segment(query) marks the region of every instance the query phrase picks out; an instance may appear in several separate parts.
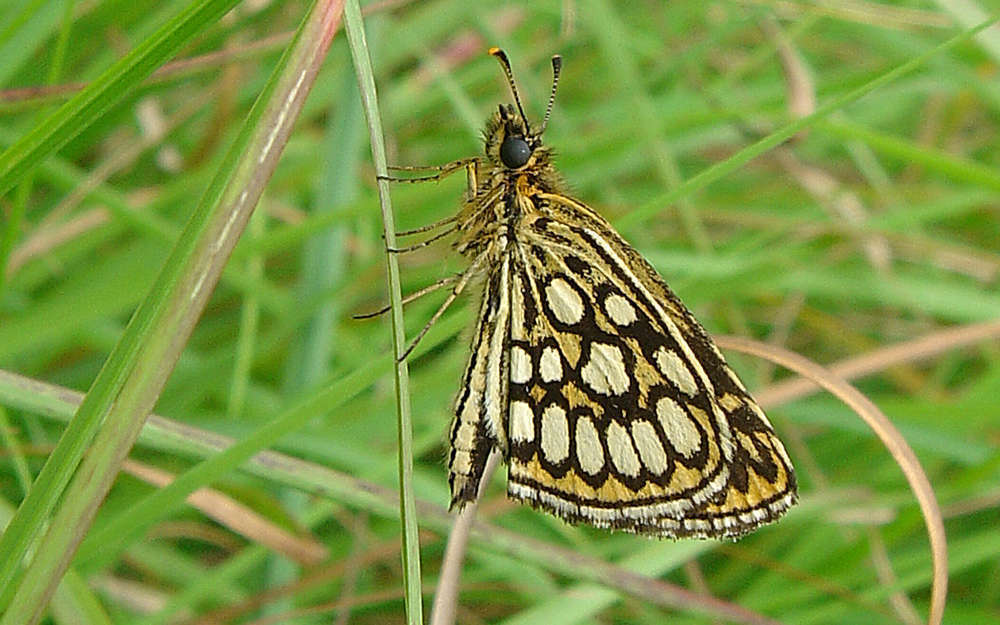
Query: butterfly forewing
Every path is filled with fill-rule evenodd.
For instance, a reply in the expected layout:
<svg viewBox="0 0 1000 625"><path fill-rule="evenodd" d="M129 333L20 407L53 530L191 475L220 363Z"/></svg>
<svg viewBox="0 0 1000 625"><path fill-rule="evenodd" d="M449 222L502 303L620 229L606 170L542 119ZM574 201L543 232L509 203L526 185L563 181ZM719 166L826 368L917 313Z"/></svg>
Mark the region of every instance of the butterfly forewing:
<svg viewBox="0 0 1000 625"><path fill-rule="evenodd" d="M766 422L698 324L655 273L598 215L571 199L552 200L538 196L532 213L511 236L512 296L508 490L512 497L543 507L567 519L644 533L671 535L723 535L740 533L775 515L774 508L788 505L787 458ZM762 478L785 492L763 488Z"/></svg>
<svg viewBox="0 0 1000 625"><path fill-rule="evenodd" d="M564 193L549 152L525 120L519 107L501 106L488 123L485 134L486 158L472 162L477 186L456 217L456 250L472 259L466 277L478 279L484 285L470 358L455 406L449 466L453 508L476 499L489 453L501 452L509 466L508 495L569 520L657 536L738 536L780 516L797 498L793 467L768 421L701 326L650 265L595 211ZM492 49L500 59L510 77L506 56Z"/></svg>

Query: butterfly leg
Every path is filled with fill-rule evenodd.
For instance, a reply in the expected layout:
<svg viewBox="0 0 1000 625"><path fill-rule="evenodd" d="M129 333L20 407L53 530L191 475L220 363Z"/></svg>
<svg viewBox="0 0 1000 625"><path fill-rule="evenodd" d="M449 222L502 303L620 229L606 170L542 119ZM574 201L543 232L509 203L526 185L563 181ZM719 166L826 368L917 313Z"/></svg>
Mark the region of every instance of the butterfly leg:
<svg viewBox="0 0 1000 625"><path fill-rule="evenodd" d="M430 329L440 318L447 309L464 290L470 281L479 271L485 259L485 254L476 259L465 271L458 275L455 285L445 300L434 314L400 356L399 361L405 360Z"/></svg>
<svg viewBox="0 0 1000 625"><path fill-rule="evenodd" d="M452 222L456 221L456 216L451 216L417 228L409 230L396 232L396 236L406 236L426 232L437 228Z"/></svg>
<svg viewBox="0 0 1000 625"><path fill-rule="evenodd" d="M472 158L460 159L443 165L435 166L390 166L389 169L396 171L436 171L437 173L429 175L409 178L393 176L378 176L378 180L385 180L391 182L398 182L411 183L433 181L441 180L451 174L464 168L468 169L470 165L478 166L479 158L475 157Z"/></svg>
<svg viewBox="0 0 1000 625"><path fill-rule="evenodd" d="M479 158L458 160L441 166L410 167L398 166L390 167L390 169L406 171L439 170L438 174L432 176L412 178L380 177L382 179L395 182L417 182L438 180L464 167L467 174L467 187L469 199L475 197L478 181L478 172ZM456 221L457 216L453 215L426 225L408 230L396 232L396 236L407 236L431 231ZM432 237L424 242L405 248L390 249L390 251L400 253L423 247L441 238L454 231L457 227L453 226L446 231Z"/></svg>
<svg viewBox="0 0 1000 625"><path fill-rule="evenodd" d="M460 278L461 274L457 274L437 281L419 290L404 297L400 302L405 305L423 296L453 283ZM378 310L370 313L366 313L352 316L355 319L366 319L376 317L386 313L391 309L391 306L386 306Z"/></svg>
<svg viewBox="0 0 1000 625"><path fill-rule="evenodd" d="M425 240L412 245L400 248L388 248L388 252L400 254L411 252L426 247L436 241L450 234L455 231L457 226L453 225L440 233L436 234Z"/></svg>
<svg viewBox="0 0 1000 625"><path fill-rule="evenodd" d="M467 176L467 199L471 200L475 198L478 188L478 173L479 159L476 159L465 165Z"/></svg>
<svg viewBox="0 0 1000 625"><path fill-rule="evenodd" d="M467 191L470 199L475 197L478 184L478 159L467 159L463 161L456 161L456 163L462 163L467 173ZM430 231L453 222L457 220L457 216L454 215L423 226L409 230L396 232L396 236L407 236L424 232ZM454 231L457 226L453 226L447 230L421 243L403 249L389 250L400 252L412 249L418 249ZM425 179L406 179L408 181ZM453 164L442 166L448 168ZM419 168L407 168L415 170ZM457 171L456 169L447 172Z"/></svg>

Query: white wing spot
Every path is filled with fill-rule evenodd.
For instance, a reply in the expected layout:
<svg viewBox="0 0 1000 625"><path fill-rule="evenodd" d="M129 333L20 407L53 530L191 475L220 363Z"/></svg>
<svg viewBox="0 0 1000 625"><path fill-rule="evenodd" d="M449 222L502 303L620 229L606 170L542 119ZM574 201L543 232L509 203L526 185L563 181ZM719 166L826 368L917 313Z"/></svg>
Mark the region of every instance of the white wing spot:
<svg viewBox="0 0 1000 625"><path fill-rule="evenodd" d="M473 441L475 432L474 427L468 420L461 420L461 421L452 439L453 446L459 449L471 450L473 447Z"/></svg>
<svg viewBox="0 0 1000 625"><path fill-rule="evenodd" d="M658 475L663 473L667 468L667 456L654 427L649 421L637 420L632 423L631 430L635 445L645 466L650 473Z"/></svg>
<svg viewBox="0 0 1000 625"><path fill-rule="evenodd" d="M528 403L521 401L513 401L510 405L510 434L513 441L518 442L532 442L534 439L534 420L533 413Z"/></svg>
<svg viewBox="0 0 1000 625"><path fill-rule="evenodd" d="M539 369L542 381L547 383L561 380L563 375L560 355L557 349L551 346L547 346L542 353L539 364Z"/></svg>
<svg viewBox="0 0 1000 625"><path fill-rule="evenodd" d="M669 380L676 385L678 389L690 396L692 396L699 391L693 376L688 368L677 353L673 351L661 346L654 355L658 366L662 374Z"/></svg>
<svg viewBox="0 0 1000 625"><path fill-rule="evenodd" d="M698 429L684 410L671 397L663 397L656 403L656 409L659 422L669 442L678 452L686 457L692 456L701 447L701 441Z"/></svg>
<svg viewBox="0 0 1000 625"><path fill-rule="evenodd" d="M517 384L524 384L530 381L532 374L532 366L530 356L522 347L514 346L511 350L510 381Z"/></svg>
<svg viewBox="0 0 1000 625"><path fill-rule="evenodd" d="M604 454L597 430L590 418L582 415L576 422L576 453L580 467L585 472L592 475L597 474L604 465Z"/></svg>
<svg viewBox="0 0 1000 625"><path fill-rule="evenodd" d="M541 430L541 449L546 459L553 464L559 463L568 457L569 451L569 439L568 424L565 411L560 406L553 404L546 408L542 415Z"/></svg>
<svg viewBox="0 0 1000 625"><path fill-rule="evenodd" d="M629 389L630 380L625 368L623 357L619 348L613 345L594 343L591 347L588 361L581 371L581 378L595 391L607 395L620 395Z"/></svg>
<svg viewBox="0 0 1000 625"><path fill-rule="evenodd" d="M639 459L632 445L631 438L625 428L617 422L611 421L607 431L607 443L612 462L620 473L632 477L637 477L641 466Z"/></svg>
<svg viewBox="0 0 1000 625"><path fill-rule="evenodd" d="M583 318L584 312L583 302L579 294L563 278L554 278L545 290L548 305L557 319L561 322L567 324L576 324Z"/></svg>
<svg viewBox="0 0 1000 625"><path fill-rule="evenodd" d="M456 450L450 466L451 472L462 475L469 475L472 468L471 459L471 455L468 451Z"/></svg>
<svg viewBox="0 0 1000 625"><path fill-rule="evenodd" d="M637 317L636 311L630 302L624 297L618 294L610 294L605 300L605 308L612 321L619 326L627 326L636 321Z"/></svg>

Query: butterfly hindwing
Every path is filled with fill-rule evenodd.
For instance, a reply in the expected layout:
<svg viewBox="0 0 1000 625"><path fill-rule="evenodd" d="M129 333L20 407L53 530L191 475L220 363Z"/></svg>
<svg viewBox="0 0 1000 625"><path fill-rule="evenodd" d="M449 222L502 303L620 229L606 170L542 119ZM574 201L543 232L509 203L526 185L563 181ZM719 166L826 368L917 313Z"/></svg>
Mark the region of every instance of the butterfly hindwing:
<svg viewBox="0 0 1000 625"><path fill-rule="evenodd" d="M449 479L452 495L451 507L460 507L476 499L483 471L490 453L496 448L505 449L506 441L509 348L508 344L510 312L508 266L506 262L493 267L484 283L479 315L473 342L473 349L455 405L455 416L450 431Z"/></svg>

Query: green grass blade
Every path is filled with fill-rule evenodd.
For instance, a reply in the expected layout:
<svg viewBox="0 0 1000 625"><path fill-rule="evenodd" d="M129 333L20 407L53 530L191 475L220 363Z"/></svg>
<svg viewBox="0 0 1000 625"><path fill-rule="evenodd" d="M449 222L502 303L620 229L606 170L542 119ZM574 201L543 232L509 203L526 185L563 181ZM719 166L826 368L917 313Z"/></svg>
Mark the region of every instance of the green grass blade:
<svg viewBox="0 0 1000 625"><path fill-rule="evenodd" d="M339 11L314 9L254 107L242 131L187 226L148 297L143 302L76 415L0 542L3 602L8 608L0 624L8 625L37 622L81 539L168 377L274 167L339 21ZM44 516L52 510L82 453L103 416L105 420L36 553L19 584L10 583ZM18 602L9 602L16 591Z"/></svg>
<svg viewBox="0 0 1000 625"><path fill-rule="evenodd" d="M0 197L4 194L43 159L59 149L96 120L124 97L130 93L158 67L173 56L183 45L210 26L236 4L239 0L195 0L182 12L111 67L84 89L0 155Z"/></svg>
<svg viewBox="0 0 1000 625"><path fill-rule="evenodd" d="M411 625L419 625L423 623L419 542L413 481L413 441L408 368L406 360L401 358L406 345L402 310L399 271L396 255L387 251L396 247L394 219L390 202L388 183L383 177L388 175L386 156L373 72L365 36L360 7L357 0L347 0L345 7L345 25L368 123L376 175L380 177L378 187L383 223L393 338L393 352L396 356L395 377L397 421L399 442L398 449L398 463L400 487L400 509L402 528L402 553L407 622Z"/></svg>

